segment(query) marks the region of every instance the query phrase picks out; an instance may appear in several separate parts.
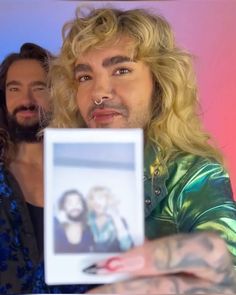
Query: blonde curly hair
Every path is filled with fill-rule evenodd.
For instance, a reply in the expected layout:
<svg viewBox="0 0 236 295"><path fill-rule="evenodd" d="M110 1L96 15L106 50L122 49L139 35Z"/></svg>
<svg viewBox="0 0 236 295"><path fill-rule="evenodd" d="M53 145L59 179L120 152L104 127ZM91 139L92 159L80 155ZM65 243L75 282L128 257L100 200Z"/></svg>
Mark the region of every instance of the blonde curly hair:
<svg viewBox="0 0 236 295"><path fill-rule="evenodd" d="M53 115L51 127L63 128L86 127L75 101L77 87L74 77L74 68L75 62L79 55L92 48L102 47L121 36L128 36L133 40L134 48L134 59L145 62L150 68L155 82L154 93L152 99L152 114L148 125L145 129L146 137L157 147L164 162L181 152L185 152L210 158L222 163L223 159L221 152L216 148L210 135L203 129L200 114L195 75L193 69L191 55L177 46L174 37L173 32L169 24L162 16L154 15L143 9L136 9L124 11L110 8L91 9L88 13L84 13L83 9L79 8L76 13L76 18L65 25L63 29L64 41L60 54L52 63L50 75L52 89Z"/></svg>

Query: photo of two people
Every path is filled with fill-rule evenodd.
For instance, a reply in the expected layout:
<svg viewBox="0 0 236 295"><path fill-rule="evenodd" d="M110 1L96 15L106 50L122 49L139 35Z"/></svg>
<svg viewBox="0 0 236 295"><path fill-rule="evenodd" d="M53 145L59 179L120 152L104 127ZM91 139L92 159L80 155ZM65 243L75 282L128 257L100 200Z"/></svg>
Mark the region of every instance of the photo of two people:
<svg viewBox="0 0 236 295"><path fill-rule="evenodd" d="M54 129L47 128L44 135L45 153L45 213L44 217L45 235L45 255L46 277L47 282L51 284L66 283L78 283L78 277L81 283L108 283L120 279L120 275L105 276L101 274L92 276L82 270L97 262L120 254L142 244L144 240L144 218L143 167L143 134L141 129L113 129ZM71 271L65 272L65 268Z"/></svg>
<svg viewBox="0 0 236 295"><path fill-rule="evenodd" d="M124 218L121 217L118 207L118 203L111 191L108 187L100 186L93 186L89 191L86 199L78 190L74 189L68 190L63 193L58 202L55 219L54 235L55 237L55 253L75 253L94 252L100 253L119 252L128 250L133 246L133 242L129 232L128 225Z"/></svg>

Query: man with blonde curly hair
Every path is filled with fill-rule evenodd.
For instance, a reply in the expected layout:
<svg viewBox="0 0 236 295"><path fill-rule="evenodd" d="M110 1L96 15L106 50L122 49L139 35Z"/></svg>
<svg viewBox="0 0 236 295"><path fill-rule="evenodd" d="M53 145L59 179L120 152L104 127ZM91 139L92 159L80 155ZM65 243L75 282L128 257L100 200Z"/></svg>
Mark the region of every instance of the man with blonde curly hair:
<svg viewBox="0 0 236 295"><path fill-rule="evenodd" d="M118 252L125 251L129 249L133 246L133 242L131 237L129 233L128 226L124 218L120 214L114 196L109 188L104 186L97 186L92 187L89 192L87 196L88 214L88 225L89 225L93 235L95 244L94 252Z"/></svg>
<svg viewBox="0 0 236 295"><path fill-rule="evenodd" d="M51 74L52 94L54 99L52 127L63 128L143 128L145 136L145 162L144 175L145 197L145 237L151 241L120 256L120 263L116 268L117 272L127 271L134 276L132 280L98 288L92 292L107 293L134 294L141 293L170 294L218 292L222 293L235 293L235 274L231 260L236 264L236 212L229 177L223 166L222 155L214 145L208 133L204 131L198 112L198 101L195 77L192 67L191 56L176 45L173 33L168 22L162 17L140 9L123 11L116 9L93 9L86 13L79 9L76 18L64 27L64 42L59 56L53 63ZM102 266L92 265L86 272L92 269L93 273ZM131 263L138 265L136 269L130 267ZM142 256L143 263L135 263Z"/></svg>

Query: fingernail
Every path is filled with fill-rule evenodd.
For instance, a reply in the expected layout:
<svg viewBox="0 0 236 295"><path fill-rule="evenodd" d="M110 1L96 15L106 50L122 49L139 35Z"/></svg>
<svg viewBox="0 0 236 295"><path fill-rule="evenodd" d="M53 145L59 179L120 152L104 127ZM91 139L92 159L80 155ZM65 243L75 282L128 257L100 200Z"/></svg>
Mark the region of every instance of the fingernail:
<svg viewBox="0 0 236 295"><path fill-rule="evenodd" d="M83 273L84 272L88 274L107 274L117 272L136 272L142 269L145 265L145 261L143 257L141 256L137 256L133 257L112 257L105 261L97 263L98 264L93 264L83 269Z"/></svg>
<svg viewBox="0 0 236 295"><path fill-rule="evenodd" d="M97 264L93 264L88 267L82 270L84 273L91 274L97 274L97 273L99 269Z"/></svg>

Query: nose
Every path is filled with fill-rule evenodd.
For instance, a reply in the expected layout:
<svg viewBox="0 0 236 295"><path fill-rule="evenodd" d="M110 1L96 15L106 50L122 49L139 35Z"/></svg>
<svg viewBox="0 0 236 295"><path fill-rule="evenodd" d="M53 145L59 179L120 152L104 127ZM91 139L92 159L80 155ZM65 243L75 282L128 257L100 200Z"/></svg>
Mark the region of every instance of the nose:
<svg viewBox="0 0 236 295"><path fill-rule="evenodd" d="M29 87L27 88L26 88L22 94L23 94L22 97L22 104L27 105L35 102L35 100L33 92L31 88Z"/></svg>
<svg viewBox="0 0 236 295"><path fill-rule="evenodd" d="M93 90L92 88L91 98L94 103L98 105L102 103L105 99L106 100L112 99L112 85L110 80L108 76L104 74L99 75L95 80L94 78Z"/></svg>

